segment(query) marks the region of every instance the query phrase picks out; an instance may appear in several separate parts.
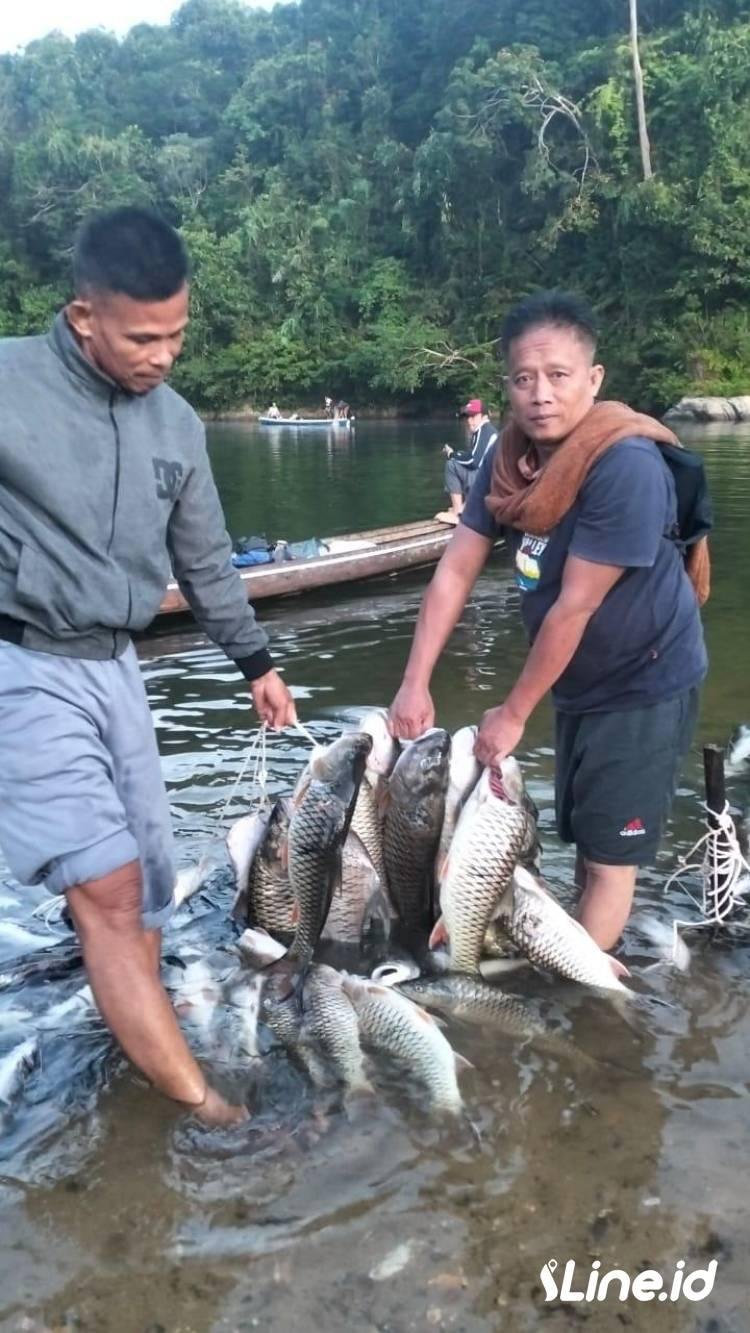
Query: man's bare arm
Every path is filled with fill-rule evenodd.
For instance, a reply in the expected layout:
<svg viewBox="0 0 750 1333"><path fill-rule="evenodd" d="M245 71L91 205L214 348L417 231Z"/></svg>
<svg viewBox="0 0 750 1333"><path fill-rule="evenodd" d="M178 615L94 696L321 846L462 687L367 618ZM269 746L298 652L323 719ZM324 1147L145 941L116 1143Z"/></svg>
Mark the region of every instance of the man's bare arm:
<svg viewBox="0 0 750 1333"><path fill-rule="evenodd" d="M581 641L588 622L624 572L622 567L598 564L570 555L565 563L560 595L545 617L520 676L502 705L487 712L482 721L476 749L477 756L484 764L494 764L511 752L521 739L527 721L536 706L569 665Z"/></svg>
<svg viewBox="0 0 750 1333"><path fill-rule="evenodd" d="M475 582L484 565L493 546L493 540L482 536L462 525L457 528L441 560L423 599L401 686L391 707L390 716L393 734L408 739L419 735L434 722L434 710L429 693L429 685L436 662L461 615Z"/></svg>

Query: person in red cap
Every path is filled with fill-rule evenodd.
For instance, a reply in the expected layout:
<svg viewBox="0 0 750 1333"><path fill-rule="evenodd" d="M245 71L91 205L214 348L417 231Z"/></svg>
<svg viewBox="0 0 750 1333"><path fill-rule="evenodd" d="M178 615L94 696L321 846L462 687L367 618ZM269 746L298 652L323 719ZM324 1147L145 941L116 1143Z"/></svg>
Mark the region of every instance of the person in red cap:
<svg viewBox="0 0 750 1333"><path fill-rule="evenodd" d="M445 468L445 488L450 498L450 508L435 515L436 521L457 524L464 507L464 502L482 459L497 439L497 432L490 421L485 405L481 399L473 398L461 410L460 415L467 419L470 435L469 445L465 451L456 451L449 445L443 446L447 460Z"/></svg>

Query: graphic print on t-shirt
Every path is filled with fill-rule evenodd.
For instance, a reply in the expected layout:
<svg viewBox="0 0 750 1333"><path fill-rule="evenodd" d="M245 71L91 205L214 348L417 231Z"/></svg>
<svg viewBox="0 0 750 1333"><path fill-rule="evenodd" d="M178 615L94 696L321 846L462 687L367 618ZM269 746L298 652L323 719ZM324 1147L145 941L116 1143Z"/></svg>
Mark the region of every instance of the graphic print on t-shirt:
<svg viewBox="0 0 750 1333"><path fill-rule="evenodd" d="M549 537L542 537L524 533L515 558L517 586L523 591L534 591L538 585L541 573L541 558L549 542Z"/></svg>

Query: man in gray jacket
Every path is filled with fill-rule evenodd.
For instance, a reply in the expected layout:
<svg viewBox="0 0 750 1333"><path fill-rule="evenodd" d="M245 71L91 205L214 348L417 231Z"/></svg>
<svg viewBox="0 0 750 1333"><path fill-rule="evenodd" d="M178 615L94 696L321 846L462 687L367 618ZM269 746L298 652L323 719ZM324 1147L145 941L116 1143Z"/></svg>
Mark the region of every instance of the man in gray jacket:
<svg viewBox="0 0 750 1333"><path fill-rule="evenodd" d="M188 404L164 382L181 350L188 319L188 261L181 239L163 220L146 210L127 208L95 216L81 229L74 255L74 299L57 317L48 335L0 341L0 843L12 871L22 883L45 883L52 892L65 893L99 1010L125 1052L155 1086L214 1124L246 1118L245 1108L231 1107L209 1086L186 1044L159 978L160 929L174 908L171 824L153 728L130 633L145 628L159 607L171 568L201 627L246 676L258 716L277 729L296 720L292 697L276 670L230 557L231 546L206 453L203 426Z"/></svg>

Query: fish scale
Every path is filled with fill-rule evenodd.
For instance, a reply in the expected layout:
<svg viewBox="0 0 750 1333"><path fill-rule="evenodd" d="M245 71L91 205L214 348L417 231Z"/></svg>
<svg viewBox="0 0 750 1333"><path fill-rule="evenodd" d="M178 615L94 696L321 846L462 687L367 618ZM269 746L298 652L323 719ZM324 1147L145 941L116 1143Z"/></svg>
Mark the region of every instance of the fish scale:
<svg viewBox="0 0 750 1333"><path fill-rule="evenodd" d="M351 831L357 835L367 852L381 882L385 884L386 874L383 850L383 821L379 813L376 793L366 774L361 784L351 822Z"/></svg>
<svg viewBox="0 0 750 1333"><path fill-rule="evenodd" d="M460 816L441 889L441 908L450 944L451 969L459 972L478 973L485 935L496 906L511 878L527 833L527 815L522 803L523 785L516 760L505 759L501 770L510 790L494 781L491 770L485 770Z"/></svg>
<svg viewBox="0 0 750 1333"><path fill-rule="evenodd" d="M311 761L309 779L297 798L299 802L291 820L288 839L289 878L299 912L295 936L287 956L288 960L304 966L310 961L327 917L334 889L341 877L341 853L367 756L372 745L372 738L366 733L351 733L343 736Z"/></svg>
<svg viewBox="0 0 750 1333"><path fill-rule="evenodd" d="M389 795L384 832L384 855L387 883L392 902L403 924L408 928L419 928L431 923L433 918L432 899L436 858L444 814L447 787L450 738L447 732L436 728L412 743L399 757L389 781Z"/></svg>
<svg viewBox="0 0 750 1333"><path fill-rule="evenodd" d="M271 933L280 934L291 934L294 929L294 897L286 863L286 848L290 825L291 809L288 800L279 800L272 812L267 833L250 870L248 919Z"/></svg>
<svg viewBox="0 0 750 1333"><path fill-rule="evenodd" d="M366 1091L371 1089L364 1068L364 1059L359 1040L359 1024L354 1008L344 991L342 974L324 964L312 968L305 982L303 1006L305 1013L302 1030L302 1040L306 1043L316 1043L328 1059L339 1081L354 1091Z"/></svg>
<svg viewBox="0 0 750 1333"><path fill-rule="evenodd" d="M436 1007L455 1017L498 1027L510 1035L525 1039L547 1034L546 1027L521 1000L502 991L473 976L457 974L441 977L425 977L399 983L399 990L409 998L420 1004Z"/></svg>

